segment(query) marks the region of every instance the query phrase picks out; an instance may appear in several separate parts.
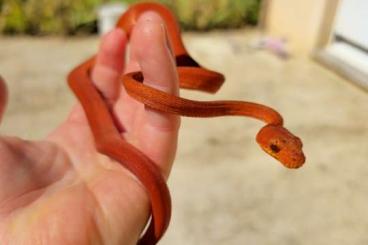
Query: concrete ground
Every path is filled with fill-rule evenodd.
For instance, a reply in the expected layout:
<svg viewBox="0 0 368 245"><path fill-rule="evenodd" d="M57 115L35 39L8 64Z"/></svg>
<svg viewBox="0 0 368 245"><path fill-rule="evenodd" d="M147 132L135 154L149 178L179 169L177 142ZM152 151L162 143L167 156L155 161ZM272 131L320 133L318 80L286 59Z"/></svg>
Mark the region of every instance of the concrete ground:
<svg viewBox="0 0 368 245"><path fill-rule="evenodd" d="M295 171L285 169L261 151L255 143L254 138L262 123L244 118L195 119L183 118L177 159L169 182L173 199L173 213L172 224L161 244L198 244L323 245L328 244L355 245L368 244L368 95L334 73L310 60L298 58L282 60L266 52L252 50L248 44L257 34L252 31L242 30L234 32L201 34L185 34L185 40L193 56L204 65L225 74L228 81L217 95L208 95L195 92L182 92L182 96L201 100L232 99L255 101L270 105L279 110L284 117L288 128L303 139L307 161L304 167ZM97 50L98 38L67 39L59 38L4 38L0 39L0 73L7 79L10 91L10 102L0 132L32 139L42 137L64 119L75 100L65 83L65 76L70 69Z"/></svg>

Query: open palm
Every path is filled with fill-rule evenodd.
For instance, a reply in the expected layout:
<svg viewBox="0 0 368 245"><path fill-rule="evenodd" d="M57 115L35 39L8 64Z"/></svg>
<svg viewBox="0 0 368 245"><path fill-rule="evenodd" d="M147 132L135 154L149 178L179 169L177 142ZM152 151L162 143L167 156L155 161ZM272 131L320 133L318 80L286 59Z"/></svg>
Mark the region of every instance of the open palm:
<svg viewBox="0 0 368 245"><path fill-rule="evenodd" d="M41 141L27 141L11 137L0 137L0 244L6 245L31 244L76 244L80 245L87 244L135 244L149 216L149 201L144 189L136 179L118 163L96 152L93 139L81 106L76 104L68 119L45 139ZM114 110L114 114L124 129L122 136L138 148L159 165L167 178L175 155L179 118L171 115L167 115L148 109L127 95L118 79L123 72L142 70L148 85L173 94L178 93L178 81L173 58L166 37L166 32L162 21L158 15L148 11L140 17L130 39L130 49L129 62L125 65L124 59L127 40L126 34L120 30L115 30L104 37L92 76L95 84L108 100ZM6 90L0 83L0 117L5 106Z"/></svg>

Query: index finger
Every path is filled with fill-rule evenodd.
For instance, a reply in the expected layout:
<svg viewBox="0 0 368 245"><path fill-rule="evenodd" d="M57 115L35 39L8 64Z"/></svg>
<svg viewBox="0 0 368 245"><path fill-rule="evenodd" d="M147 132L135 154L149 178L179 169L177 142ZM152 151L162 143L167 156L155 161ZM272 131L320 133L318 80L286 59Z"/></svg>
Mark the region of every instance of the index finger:
<svg viewBox="0 0 368 245"><path fill-rule="evenodd" d="M142 71L144 78L144 84L170 94L178 95L179 91L178 78L174 58L170 49L165 26L163 21L159 15L154 12L146 12L140 17L132 34L131 42L132 44L132 55L137 61ZM176 153L178 131L180 123L180 117L170 114L154 110L146 107L143 117L144 122L142 127L139 129L140 149L156 163L161 167L166 177L167 177Z"/></svg>

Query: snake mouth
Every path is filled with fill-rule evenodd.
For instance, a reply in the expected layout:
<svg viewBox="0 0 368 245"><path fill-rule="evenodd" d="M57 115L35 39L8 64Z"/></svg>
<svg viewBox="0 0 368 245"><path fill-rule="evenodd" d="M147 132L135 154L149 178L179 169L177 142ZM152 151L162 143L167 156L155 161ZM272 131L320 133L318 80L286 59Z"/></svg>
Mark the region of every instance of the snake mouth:
<svg viewBox="0 0 368 245"><path fill-rule="evenodd" d="M287 153L281 149L278 148L276 153L275 149L269 148L265 148L261 146L264 151L269 155L280 162L287 168L294 169L300 168L305 162L305 156L303 152L302 151L298 152L289 152Z"/></svg>

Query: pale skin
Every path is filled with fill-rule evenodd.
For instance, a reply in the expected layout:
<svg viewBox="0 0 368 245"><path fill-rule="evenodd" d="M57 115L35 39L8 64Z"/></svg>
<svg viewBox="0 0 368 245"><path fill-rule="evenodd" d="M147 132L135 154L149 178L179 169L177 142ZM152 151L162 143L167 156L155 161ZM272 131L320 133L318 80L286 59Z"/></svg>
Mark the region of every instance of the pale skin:
<svg viewBox="0 0 368 245"><path fill-rule="evenodd" d="M136 243L149 217L149 201L145 190L137 180L118 163L96 152L90 129L80 105L76 105L68 118L45 139L38 141L27 141L13 137L0 137L0 244L9 245L47 244L60 245L106 244L111 245L132 244ZM91 76L98 89L102 92L114 109L114 113L126 130L122 136L134 145L159 165L165 177L168 177L175 155L180 118L148 109L127 95L118 79L123 72L143 70L146 84L172 94L178 94L178 80L173 57L168 44L162 19L155 13L147 12L140 17L130 39L130 53L129 62L125 63L123 58L126 52L127 36L122 30L115 30L109 33L103 38L95 67ZM0 83L0 120L6 103L6 87Z"/></svg>

